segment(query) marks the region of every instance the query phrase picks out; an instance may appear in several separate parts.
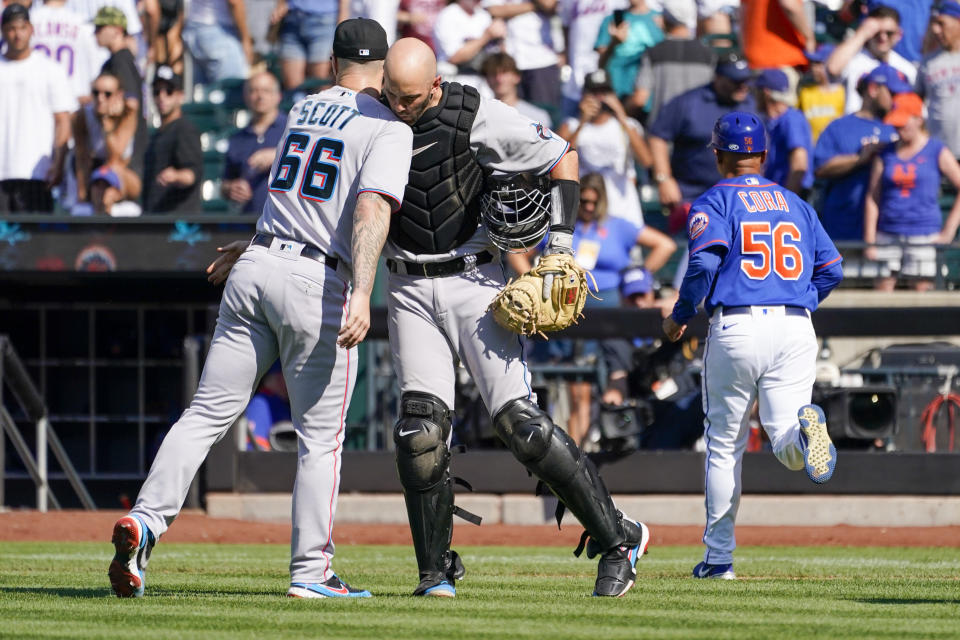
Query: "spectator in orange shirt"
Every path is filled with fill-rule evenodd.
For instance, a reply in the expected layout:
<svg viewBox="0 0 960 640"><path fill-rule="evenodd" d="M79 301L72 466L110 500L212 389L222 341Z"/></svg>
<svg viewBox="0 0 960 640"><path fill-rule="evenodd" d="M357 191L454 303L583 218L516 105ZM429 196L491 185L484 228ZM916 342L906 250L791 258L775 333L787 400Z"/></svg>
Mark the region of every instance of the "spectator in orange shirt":
<svg viewBox="0 0 960 640"><path fill-rule="evenodd" d="M805 52L814 50L816 43L812 27L805 14L802 0L741 0L741 18L743 38L743 49L746 59L752 68L790 67L806 67L807 63Z"/></svg>

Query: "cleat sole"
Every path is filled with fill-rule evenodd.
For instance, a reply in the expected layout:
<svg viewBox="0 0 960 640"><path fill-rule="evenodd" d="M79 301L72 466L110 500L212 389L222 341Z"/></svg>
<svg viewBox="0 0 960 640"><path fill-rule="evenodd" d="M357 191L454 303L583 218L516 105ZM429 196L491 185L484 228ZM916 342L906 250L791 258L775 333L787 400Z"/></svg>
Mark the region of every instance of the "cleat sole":
<svg viewBox="0 0 960 640"><path fill-rule="evenodd" d="M801 429L807 441L807 445L804 451L805 468L808 476L812 481L819 484L828 481L832 475L836 462L836 450L829 436L826 423L822 413L819 409L811 405L802 407L798 414Z"/></svg>

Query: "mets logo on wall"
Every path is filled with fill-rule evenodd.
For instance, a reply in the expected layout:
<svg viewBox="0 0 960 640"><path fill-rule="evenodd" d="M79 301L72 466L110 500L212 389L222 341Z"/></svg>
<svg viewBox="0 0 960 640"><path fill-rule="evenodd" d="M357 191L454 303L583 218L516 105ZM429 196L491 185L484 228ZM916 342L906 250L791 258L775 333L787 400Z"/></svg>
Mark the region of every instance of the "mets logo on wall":
<svg viewBox="0 0 960 640"><path fill-rule="evenodd" d="M700 236L706 229L709 222L709 218L707 214L702 212L695 212L690 218L688 224L688 233L690 240L693 240Z"/></svg>

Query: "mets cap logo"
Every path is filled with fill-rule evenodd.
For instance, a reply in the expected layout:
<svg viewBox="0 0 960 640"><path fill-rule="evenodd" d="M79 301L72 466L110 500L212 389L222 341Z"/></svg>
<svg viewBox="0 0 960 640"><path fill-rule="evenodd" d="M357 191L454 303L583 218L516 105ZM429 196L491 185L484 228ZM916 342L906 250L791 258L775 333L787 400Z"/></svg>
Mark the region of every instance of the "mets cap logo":
<svg viewBox="0 0 960 640"><path fill-rule="evenodd" d="M695 212L690 218L688 224L688 231L689 239L693 240L700 236L706 229L709 222L709 218L707 214L702 212Z"/></svg>

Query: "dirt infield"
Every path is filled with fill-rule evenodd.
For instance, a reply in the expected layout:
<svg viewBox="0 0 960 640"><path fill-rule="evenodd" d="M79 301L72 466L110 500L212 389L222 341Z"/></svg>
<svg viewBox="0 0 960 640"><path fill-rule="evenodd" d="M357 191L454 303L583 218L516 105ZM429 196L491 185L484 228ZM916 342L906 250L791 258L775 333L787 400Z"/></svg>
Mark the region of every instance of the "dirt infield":
<svg viewBox="0 0 960 640"><path fill-rule="evenodd" d="M860 546L960 547L960 527L935 527L869 528L845 526L824 527L768 527L745 526L737 528L738 546L801 545ZM65 511L42 514L35 511L18 510L0 513L0 541L93 541L109 543L113 522L125 512L119 511ZM210 518L198 511L189 511L181 514L164 537L165 542L260 543L288 543L290 538L290 525ZM580 527L566 527L560 532L553 526L470 525L457 522L453 542L458 545L489 545L494 546L539 545L576 546L581 533ZM403 525L340 524L335 527L336 541L341 544L411 544L409 530ZM656 525L652 526L652 545L700 545L701 527Z"/></svg>

